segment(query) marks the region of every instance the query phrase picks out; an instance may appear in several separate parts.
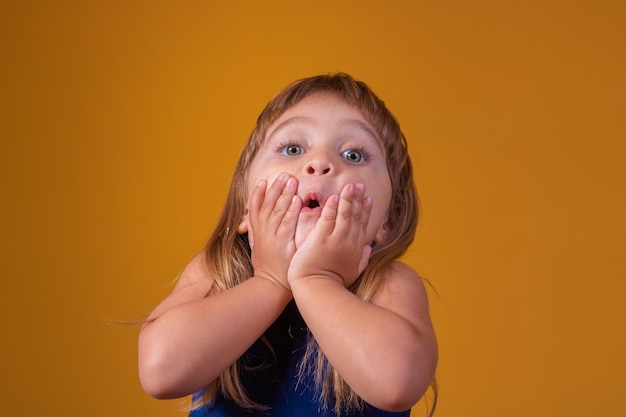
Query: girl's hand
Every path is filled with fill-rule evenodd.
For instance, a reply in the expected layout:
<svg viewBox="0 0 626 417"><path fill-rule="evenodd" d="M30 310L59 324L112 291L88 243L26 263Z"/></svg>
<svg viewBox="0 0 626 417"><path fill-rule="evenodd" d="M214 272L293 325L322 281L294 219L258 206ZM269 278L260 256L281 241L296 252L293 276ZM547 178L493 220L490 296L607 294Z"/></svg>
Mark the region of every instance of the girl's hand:
<svg viewBox="0 0 626 417"><path fill-rule="evenodd" d="M288 273L288 277L290 284L299 279L316 278L335 280L347 288L355 281L367 265L371 251L367 235L367 228L372 207L372 201L370 197L365 197L365 187L361 184L354 185L348 184L342 190L339 196L333 195L327 201L317 222L315 227L310 233L294 255Z"/></svg>
<svg viewBox="0 0 626 417"><path fill-rule="evenodd" d="M267 279L290 291L287 275L288 268L296 249L294 238L295 229L302 202L296 194L297 188L297 180L285 173L281 173L268 189L266 180L261 180L253 191L249 201L248 236L252 252L251 258L255 276Z"/></svg>

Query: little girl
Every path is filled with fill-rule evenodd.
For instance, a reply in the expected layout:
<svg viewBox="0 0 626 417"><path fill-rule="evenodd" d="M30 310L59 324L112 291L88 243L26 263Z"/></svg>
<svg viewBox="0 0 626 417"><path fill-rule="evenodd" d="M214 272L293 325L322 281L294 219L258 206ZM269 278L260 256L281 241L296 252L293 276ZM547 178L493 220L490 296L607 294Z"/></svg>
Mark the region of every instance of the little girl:
<svg viewBox="0 0 626 417"><path fill-rule="evenodd" d="M397 261L413 240L418 218L417 198L406 141L395 118L367 86L345 74L312 77L295 82L280 93L265 107L240 157L222 215L204 251L192 260L180 277L174 290L153 312L141 329L139 340L139 376L144 389L154 398L173 398L195 394L191 416L409 416L410 408L420 399L433 380L437 359L437 347L423 281L410 267Z"/></svg>

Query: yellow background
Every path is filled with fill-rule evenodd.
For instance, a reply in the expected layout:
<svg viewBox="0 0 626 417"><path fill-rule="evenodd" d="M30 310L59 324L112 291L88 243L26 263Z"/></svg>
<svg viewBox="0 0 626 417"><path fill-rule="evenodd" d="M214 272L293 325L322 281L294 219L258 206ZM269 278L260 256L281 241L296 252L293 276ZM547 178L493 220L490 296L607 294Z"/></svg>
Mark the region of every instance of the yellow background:
<svg viewBox="0 0 626 417"><path fill-rule="evenodd" d="M205 241L219 214L234 163L258 113L273 94L295 78L343 70L367 82L397 115L409 139L423 206L422 224L406 260L433 282L432 309L440 343L440 416L618 416L626 409L625 308L626 281L625 162L626 60L624 56L626 9L624 1L322 1L313 2L5 1L0 7L1 180L0 415L181 416L180 401L159 402L142 393L136 374L136 327L109 326L104 319L125 320L150 310L170 289L170 282Z"/></svg>

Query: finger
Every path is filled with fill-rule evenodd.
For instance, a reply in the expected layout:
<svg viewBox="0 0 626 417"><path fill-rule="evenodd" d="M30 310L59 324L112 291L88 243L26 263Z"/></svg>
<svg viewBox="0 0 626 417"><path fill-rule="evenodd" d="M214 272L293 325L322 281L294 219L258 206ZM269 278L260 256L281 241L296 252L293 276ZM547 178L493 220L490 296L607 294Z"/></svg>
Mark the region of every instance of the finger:
<svg viewBox="0 0 626 417"><path fill-rule="evenodd" d="M347 184L341 191L337 211L338 211L336 223L334 231L339 235L348 237L352 228L352 224L353 214L352 209L355 191L355 187L351 184Z"/></svg>
<svg viewBox="0 0 626 417"><path fill-rule="evenodd" d="M281 172L278 176L269 187L266 192L261 212L268 217L274 210L277 201L281 195L285 187L287 181L289 177L285 172Z"/></svg>
<svg viewBox="0 0 626 417"><path fill-rule="evenodd" d="M285 213L290 207L292 203L297 190L297 180L293 177L288 177L282 189L280 194L276 200L272 213L276 216L278 220L281 220Z"/></svg>
<svg viewBox="0 0 626 417"><path fill-rule="evenodd" d="M367 240L367 233L369 221L373 206L373 201L372 197L368 196L364 199L362 210L362 214L360 220L360 231L363 238Z"/></svg>
<svg viewBox="0 0 626 417"><path fill-rule="evenodd" d="M315 228L322 234L328 235L332 233L335 227L337 216L337 210L339 202L340 197L336 194L332 194L327 200L322 210L320 218L317 222Z"/></svg>
<svg viewBox="0 0 626 417"><path fill-rule="evenodd" d="M355 186L355 191L352 206L352 222L350 230L351 236L352 238L361 243L365 243L367 238L367 230L373 202L371 197L365 197L365 187L362 183Z"/></svg>
<svg viewBox="0 0 626 417"><path fill-rule="evenodd" d="M249 200L249 207L248 209L250 221L251 224L256 225L256 220L258 219L259 213L263 204L266 190L267 186L267 180L262 179L253 190Z"/></svg>
<svg viewBox="0 0 626 417"><path fill-rule="evenodd" d="M246 220L247 224L248 236L248 241L251 251L254 247L254 238L253 229L251 225L249 220Z"/></svg>
<svg viewBox="0 0 626 417"><path fill-rule="evenodd" d="M293 236L295 233L295 229L300 211L302 207L302 200L298 196L294 195L291 199L289 206L286 211L279 226L277 234L281 236Z"/></svg>
<svg viewBox="0 0 626 417"><path fill-rule="evenodd" d="M361 224L362 217L363 213L363 206L365 195L365 185L358 183L360 184L356 184L351 208L352 212L352 216L351 220L358 231Z"/></svg>
<svg viewBox="0 0 626 417"><path fill-rule="evenodd" d="M283 221L284 216L291 206L293 198L297 190L297 180L285 174L284 176L281 174L268 190L264 203L263 214L266 216L269 230L275 232L277 231Z"/></svg>
<svg viewBox="0 0 626 417"><path fill-rule="evenodd" d="M369 258L371 254L373 248L369 245L365 245L363 249L359 263L357 276L360 276L361 274L365 269L369 262Z"/></svg>

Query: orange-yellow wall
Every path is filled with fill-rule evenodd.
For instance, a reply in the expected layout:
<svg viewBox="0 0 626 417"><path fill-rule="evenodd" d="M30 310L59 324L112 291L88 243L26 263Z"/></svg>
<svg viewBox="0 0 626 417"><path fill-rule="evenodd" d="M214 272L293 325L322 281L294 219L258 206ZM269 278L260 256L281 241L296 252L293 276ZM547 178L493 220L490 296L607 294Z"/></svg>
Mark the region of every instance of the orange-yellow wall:
<svg viewBox="0 0 626 417"><path fill-rule="evenodd" d="M440 417L507 416L616 416L626 408L625 384L626 250L625 152L626 60L624 56L626 5L623 1L324 1L313 2L7 1L0 6L0 174L1 371L0 410L1 415L182 416L178 401L162 402L145 396L136 378L136 327L108 326L104 319L128 319L151 309L169 290L168 285L205 240L218 215L237 155L265 101L291 80L321 72L346 71L368 82L398 116L408 137L423 203L423 218L415 244L405 259L431 281L440 295L431 301L440 343Z"/></svg>

